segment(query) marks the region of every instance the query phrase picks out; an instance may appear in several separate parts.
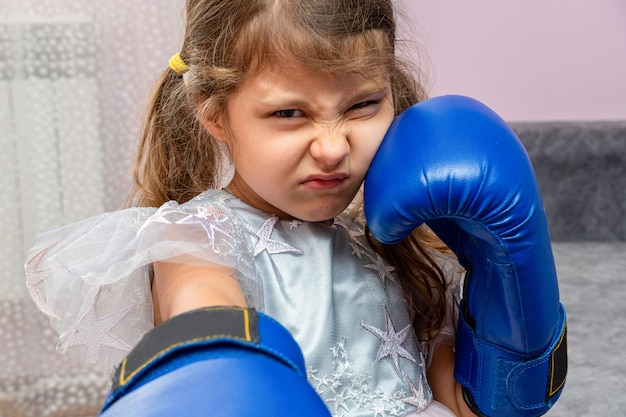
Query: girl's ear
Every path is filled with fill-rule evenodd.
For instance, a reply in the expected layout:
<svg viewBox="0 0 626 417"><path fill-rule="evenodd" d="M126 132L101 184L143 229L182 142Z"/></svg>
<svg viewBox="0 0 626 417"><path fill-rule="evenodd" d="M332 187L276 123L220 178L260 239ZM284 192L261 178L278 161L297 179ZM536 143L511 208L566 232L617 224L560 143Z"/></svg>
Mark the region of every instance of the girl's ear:
<svg viewBox="0 0 626 417"><path fill-rule="evenodd" d="M196 112L196 116L203 126L213 138L222 143L227 143L228 137L228 132L225 126L223 116L214 111L210 111L205 105L205 99L194 99L194 104Z"/></svg>
<svg viewBox="0 0 626 417"><path fill-rule="evenodd" d="M203 118L199 113L198 117L201 123L211 136L219 142L223 143L227 143L227 139L228 137L227 132L223 125L223 123L219 120L214 120L204 117Z"/></svg>

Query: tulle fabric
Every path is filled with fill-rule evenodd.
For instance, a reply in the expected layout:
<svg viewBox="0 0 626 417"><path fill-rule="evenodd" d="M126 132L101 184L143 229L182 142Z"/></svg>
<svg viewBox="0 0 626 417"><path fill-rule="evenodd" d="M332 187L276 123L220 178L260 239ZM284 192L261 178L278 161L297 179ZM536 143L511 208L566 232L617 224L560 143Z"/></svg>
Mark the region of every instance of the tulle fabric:
<svg viewBox="0 0 626 417"><path fill-rule="evenodd" d="M209 200L206 193L182 205L170 201L159 208L133 208L104 214L42 234L37 245L32 249L26 264L27 287L38 308L50 318L51 325L59 335L58 349L63 352L76 351L98 370L110 371L153 325L153 311L150 288L151 264L156 261L184 262L188 264L225 266L232 268L241 285L249 305L261 309L263 304L260 286L256 276L253 255L245 249L247 236L243 224L233 212L217 198Z"/></svg>

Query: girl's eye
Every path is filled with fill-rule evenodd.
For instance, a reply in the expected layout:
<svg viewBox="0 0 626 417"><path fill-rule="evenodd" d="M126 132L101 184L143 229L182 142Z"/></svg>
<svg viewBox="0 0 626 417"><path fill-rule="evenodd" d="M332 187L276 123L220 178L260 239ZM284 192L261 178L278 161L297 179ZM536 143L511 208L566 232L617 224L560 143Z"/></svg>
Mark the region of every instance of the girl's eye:
<svg viewBox="0 0 626 417"><path fill-rule="evenodd" d="M289 109L285 110L279 110L274 112L273 115L279 118L292 118L302 116L302 112L298 110L292 109Z"/></svg>
<svg viewBox="0 0 626 417"><path fill-rule="evenodd" d="M349 110L356 110L361 109L367 107L371 105L375 105L379 103L381 101L375 100L369 100L367 101L361 102L354 105L349 108Z"/></svg>

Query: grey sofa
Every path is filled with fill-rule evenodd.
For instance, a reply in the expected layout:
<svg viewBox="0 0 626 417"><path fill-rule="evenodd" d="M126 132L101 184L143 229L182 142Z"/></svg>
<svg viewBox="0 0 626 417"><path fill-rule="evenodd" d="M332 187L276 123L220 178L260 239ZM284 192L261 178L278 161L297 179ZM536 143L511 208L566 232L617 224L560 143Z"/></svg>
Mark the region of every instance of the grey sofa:
<svg viewBox="0 0 626 417"><path fill-rule="evenodd" d="M626 298L626 121L620 122L578 122L514 123L512 126L526 147L535 168L549 222L562 299L568 313L569 371L565 389L559 402L548 412L547 416L608 417L626 416Z"/></svg>

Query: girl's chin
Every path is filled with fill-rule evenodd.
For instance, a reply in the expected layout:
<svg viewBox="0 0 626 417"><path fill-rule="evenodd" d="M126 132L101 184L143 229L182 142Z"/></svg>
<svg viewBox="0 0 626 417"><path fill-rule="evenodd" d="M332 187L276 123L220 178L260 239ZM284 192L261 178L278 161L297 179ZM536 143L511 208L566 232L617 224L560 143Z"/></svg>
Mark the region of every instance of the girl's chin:
<svg viewBox="0 0 626 417"><path fill-rule="evenodd" d="M332 224L333 219L342 213L343 213L348 206L349 202L348 204L335 204L322 206L315 209L309 209L302 213L293 213L298 214L291 217L304 221L311 222L316 222L320 223L329 222Z"/></svg>

